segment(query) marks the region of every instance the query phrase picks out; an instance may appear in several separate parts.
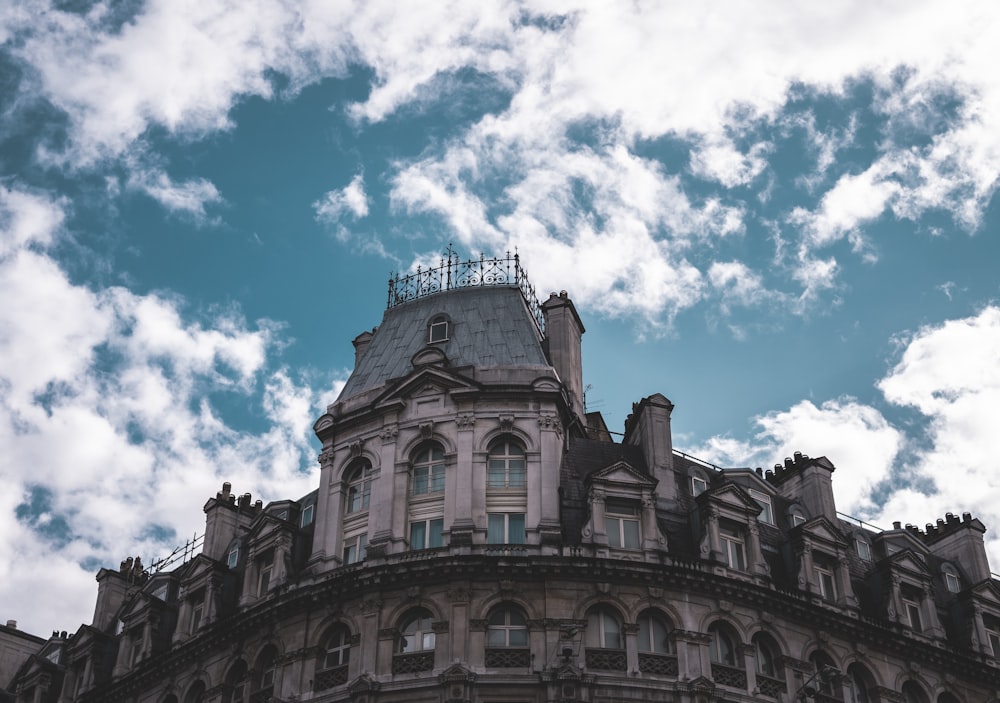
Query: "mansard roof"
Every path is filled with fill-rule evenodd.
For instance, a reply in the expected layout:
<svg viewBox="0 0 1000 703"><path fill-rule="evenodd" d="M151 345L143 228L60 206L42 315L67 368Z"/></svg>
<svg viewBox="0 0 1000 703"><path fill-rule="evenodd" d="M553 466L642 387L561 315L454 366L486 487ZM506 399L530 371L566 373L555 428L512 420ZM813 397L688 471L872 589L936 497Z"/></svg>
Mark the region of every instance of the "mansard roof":
<svg viewBox="0 0 1000 703"><path fill-rule="evenodd" d="M420 298L388 309L340 395L340 401L381 386L391 379L408 375L413 370L412 359L428 346L428 325L435 316L444 315L449 321L448 339L431 345L441 351L451 367L487 367L508 366L548 368L549 364L544 353L538 328L518 287L488 286L480 288L462 288Z"/></svg>

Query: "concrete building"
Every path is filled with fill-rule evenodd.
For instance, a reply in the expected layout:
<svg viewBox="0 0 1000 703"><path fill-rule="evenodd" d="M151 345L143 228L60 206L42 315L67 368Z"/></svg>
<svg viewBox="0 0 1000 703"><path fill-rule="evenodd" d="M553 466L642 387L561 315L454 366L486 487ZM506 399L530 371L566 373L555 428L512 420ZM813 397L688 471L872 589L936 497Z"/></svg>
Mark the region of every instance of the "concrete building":
<svg viewBox="0 0 1000 703"><path fill-rule="evenodd" d="M1000 701L1000 586L991 576L978 519L950 514L921 529L908 525L881 532L838 513L832 494L833 462L797 453L770 469L720 469L672 448L670 400L657 392L636 402L618 442L598 414L586 412L581 354L582 321L566 292L538 302L516 258L462 262L448 258L441 266L390 281L389 303L379 327L355 337L356 365L342 393L313 426L321 443L319 487L305 497L262 504L225 486L204 505L206 529L201 553L172 570L148 571L133 559L99 573L94 620L59 643L59 685L33 686L42 663L22 669L11 686L18 702L237 703L273 701L469 703L786 701L916 703L984 703Z"/></svg>

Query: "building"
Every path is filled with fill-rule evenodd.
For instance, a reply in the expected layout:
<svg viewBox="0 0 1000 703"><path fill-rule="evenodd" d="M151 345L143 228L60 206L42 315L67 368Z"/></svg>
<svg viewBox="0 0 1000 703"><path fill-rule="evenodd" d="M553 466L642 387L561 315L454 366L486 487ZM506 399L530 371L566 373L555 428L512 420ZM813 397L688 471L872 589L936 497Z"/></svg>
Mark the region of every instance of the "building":
<svg viewBox="0 0 1000 703"><path fill-rule="evenodd" d="M657 392L636 402L618 442L598 414L585 411L581 348L584 325L566 292L538 303L517 258L460 262L449 257L438 267L391 280L387 310L379 327L355 337L356 366L341 395L313 425L321 444L319 487L305 497L262 504L226 485L205 504L206 526L202 552L173 569L147 570L135 559L99 572L94 622L45 644L54 655L32 659L16 676L11 691L19 703L87 701L135 703L261 703L265 701L473 703L786 701L916 703L986 703L1000 700L1000 584L991 577L979 520L950 514L922 529L908 525L880 531L836 512L832 461L797 453L771 469L720 469L672 448L670 400Z"/></svg>

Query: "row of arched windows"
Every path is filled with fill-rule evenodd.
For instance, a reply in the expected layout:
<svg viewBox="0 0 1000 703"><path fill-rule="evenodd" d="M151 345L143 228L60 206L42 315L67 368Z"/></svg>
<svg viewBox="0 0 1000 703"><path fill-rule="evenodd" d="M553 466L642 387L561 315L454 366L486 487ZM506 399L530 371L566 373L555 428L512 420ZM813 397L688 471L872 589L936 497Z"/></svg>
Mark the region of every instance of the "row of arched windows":
<svg viewBox="0 0 1000 703"><path fill-rule="evenodd" d="M487 457L487 489L526 489L526 450L520 442L510 437L502 437L490 445ZM438 442L429 442L420 446L411 457L411 474L410 495L417 496L440 492L445 489L445 465L443 448ZM351 463L344 473L345 495L345 513L354 513L366 510L370 507L373 476L373 469L370 460L360 458Z"/></svg>
<svg viewBox="0 0 1000 703"><path fill-rule="evenodd" d="M871 672L859 662L852 663L842 672L828 655L818 650L809 657L814 672L801 689L815 700L857 703L879 703L879 689ZM486 619L486 667L526 667L530 665L528 620L522 607L506 601L490 610ZM580 640L588 669L626 670L624 626L615 608L603 603L587 610L586 625ZM437 639L433 614L426 607L413 607L399 618L392 666L394 675L432 670ZM675 677L678 673L670 620L664 613L652 607L639 613L635 629L640 671ZM238 659L227 669L221 699L223 703L245 703L273 690L278 649L270 643L259 652L251 669L243 659ZM734 627L719 619L708 626L712 678L719 684L744 689L748 687L746 650ZM359 640L344 623L329 626L319 642L313 686L317 692L347 683L351 649ZM760 631L750 640L757 693L766 698L781 698L788 691L781 649L774 638ZM202 680L190 684L182 700L171 694L163 703L203 703L207 687ZM906 703L931 703L921 684L911 680L903 683L901 690ZM577 654L575 634L570 634L563 654ZM943 692L936 703L959 703L956 697Z"/></svg>

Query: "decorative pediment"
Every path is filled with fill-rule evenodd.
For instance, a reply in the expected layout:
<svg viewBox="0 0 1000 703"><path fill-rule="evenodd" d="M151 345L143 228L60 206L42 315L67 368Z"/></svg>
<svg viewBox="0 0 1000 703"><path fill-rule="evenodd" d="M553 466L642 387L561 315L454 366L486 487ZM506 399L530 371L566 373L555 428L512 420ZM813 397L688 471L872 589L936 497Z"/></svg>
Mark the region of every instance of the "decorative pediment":
<svg viewBox="0 0 1000 703"><path fill-rule="evenodd" d="M760 513L761 507L740 485L732 483L725 483L719 486L710 489L698 496L699 500L713 503L720 507L725 507L743 513L754 515Z"/></svg>
<svg viewBox="0 0 1000 703"><path fill-rule="evenodd" d="M927 574L927 566L921 555L919 555L908 549L890 556L888 562L894 570L900 570L922 575Z"/></svg>
<svg viewBox="0 0 1000 703"><path fill-rule="evenodd" d="M471 683L476 680L476 674L472 671L459 663L455 663L443 671L438 678L440 683L444 684L458 682L466 682Z"/></svg>
<svg viewBox="0 0 1000 703"><path fill-rule="evenodd" d="M974 598L987 603L1000 610L1000 588L993 579L989 579L973 586L970 591Z"/></svg>
<svg viewBox="0 0 1000 703"><path fill-rule="evenodd" d="M845 547L849 546L842 533L838 527L824 516L818 516L809 520L801 526L801 535L806 536L815 542Z"/></svg>
<svg viewBox="0 0 1000 703"><path fill-rule="evenodd" d="M615 484L651 488L655 487L656 482L624 461L619 461L590 475L588 481L592 483Z"/></svg>
<svg viewBox="0 0 1000 703"><path fill-rule="evenodd" d="M377 399L376 403L379 404L433 394L447 393L459 390L474 390L478 388L464 377L446 371L436 366L424 366L386 392Z"/></svg>

